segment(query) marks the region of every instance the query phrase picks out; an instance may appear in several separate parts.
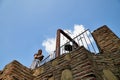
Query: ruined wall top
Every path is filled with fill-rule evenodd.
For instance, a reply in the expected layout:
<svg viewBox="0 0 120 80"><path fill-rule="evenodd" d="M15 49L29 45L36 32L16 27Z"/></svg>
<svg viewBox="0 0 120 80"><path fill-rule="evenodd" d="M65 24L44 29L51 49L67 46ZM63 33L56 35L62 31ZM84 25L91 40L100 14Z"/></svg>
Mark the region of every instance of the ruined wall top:
<svg viewBox="0 0 120 80"><path fill-rule="evenodd" d="M111 53L117 50L118 49L120 49L119 44L120 46L120 41L119 37L112 32L112 30L111 30L105 25L101 27L96 30L92 33L95 40L97 44L100 51L101 52L106 53L107 52Z"/></svg>

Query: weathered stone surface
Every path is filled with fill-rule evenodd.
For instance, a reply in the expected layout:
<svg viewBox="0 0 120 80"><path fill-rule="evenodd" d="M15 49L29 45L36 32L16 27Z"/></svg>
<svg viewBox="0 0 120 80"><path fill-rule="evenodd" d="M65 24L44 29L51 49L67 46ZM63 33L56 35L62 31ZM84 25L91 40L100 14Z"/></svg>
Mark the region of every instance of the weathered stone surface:
<svg viewBox="0 0 120 80"><path fill-rule="evenodd" d="M103 71L105 79L110 80L118 80L114 74L109 70L108 69L104 69Z"/></svg>
<svg viewBox="0 0 120 80"><path fill-rule="evenodd" d="M72 55L69 54L65 55L65 60L71 61L69 60L71 60L71 56Z"/></svg>
<svg viewBox="0 0 120 80"><path fill-rule="evenodd" d="M58 60L56 59L52 61L52 66L57 66L58 64Z"/></svg>
<svg viewBox="0 0 120 80"><path fill-rule="evenodd" d="M39 72L39 70L41 67L45 67L44 68L46 71L41 74L37 76L36 77L34 80L39 80L40 78L43 79L43 77L49 79L49 75L50 77L49 73L53 73L50 75L55 77L53 78L56 80L64 80L65 77L66 79L66 80L68 79L69 80L70 77L71 80L76 78L73 77L77 76L77 78L82 79L84 79L85 76L92 74L94 74L92 67L92 66L91 62L92 63L89 58L89 55L86 55L90 53L84 48L84 47L81 47L77 49L77 50L70 53L67 53L61 56L56 59L53 60L48 63L50 63L49 66L46 64L35 70ZM71 70L71 74L69 71L67 72L66 70ZM48 71L47 68L47 67L49 67ZM70 73L72 76L69 76Z"/></svg>
<svg viewBox="0 0 120 80"><path fill-rule="evenodd" d="M107 52L105 51L113 52L117 50L118 50L119 47L118 46L120 45L119 40L120 40L109 28L105 25L101 27L96 30L92 33L94 37L94 38L96 41L100 49L100 51L102 51Z"/></svg>
<svg viewBox="0 0 120 80"><path fill-rule="evenodd" d="M72 72L68 69L64 69L66 70L62 71L61 80L73 80Z"/></svg>
<svg viewBox="0 0 120 80"><path fill-rule="evenodd" d="M32 74L32 71L28 68L19 63L18 61L14 60L14 61L7 65L5 67L3 70L2 74L0 76L0 80L19 80L19 79L23 80L27 79L28 80L32 80L34 78Z"/></svg>
<svg viewBox="0 0 120 80"><path fill-rule="evenodd" d="M34 71L33 75L36 76L37 76L43 73L44 72L44 68L42 67L39 68L34 70L33 73Z"/></svg>
<svg viewBox="0 0 120 80"><path fill-rule="evenodd" d="M54 77L53 76L48 79L49 80L54 80Z"/></svg>

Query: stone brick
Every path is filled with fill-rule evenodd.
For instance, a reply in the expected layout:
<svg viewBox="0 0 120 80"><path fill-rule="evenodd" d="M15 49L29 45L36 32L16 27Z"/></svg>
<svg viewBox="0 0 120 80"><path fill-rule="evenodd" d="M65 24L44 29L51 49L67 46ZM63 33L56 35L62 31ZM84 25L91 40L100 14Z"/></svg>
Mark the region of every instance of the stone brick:
<svg viewBox="0 0 120 80"><path fill-rule="evenodd" d="M62 71L61 80L73 80L72 72L68 69L64 69L66 70Z"/></svg>
<svg viewBox="0 0 120 80"><path fill-rule="evenodd" d="M65 55L65 60L71 61L69 60L71 60L71 56L72 55L69 54Z"/></svg>
<svg viewBox="0 0 120 80"><path fill-rule="evenodd" d="M34 71L33 75L36 76L37 76L43 73L44 72L44 68L42 67L39 68L35 70Z"/></svg>

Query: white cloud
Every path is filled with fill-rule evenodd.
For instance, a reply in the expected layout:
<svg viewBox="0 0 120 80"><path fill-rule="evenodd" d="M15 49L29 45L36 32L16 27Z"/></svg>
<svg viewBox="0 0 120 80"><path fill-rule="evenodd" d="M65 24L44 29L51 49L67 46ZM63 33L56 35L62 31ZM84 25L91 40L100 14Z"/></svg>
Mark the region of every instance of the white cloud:
<svg viewBox="0 0 120 80"><path fill-rule="evenodd" d="M45 47L46 52L50 54L51 56L52 54L50 53L53 53L55 49L56 45L56 38L55 37L53 38L49 38L43 41L42 45ZM74 26L74 30L64 30L64 32L65 32L73 38L81 33L85 31L85 27L82 25L75 24ZM79 41L78 42L78 38L81 38L79 37L76 39L74 40L78 43L81 43L79 45L83 45L81 44L83 43L86 48L87 46L87 44L86 43L87 41L88 44L90 44L89 38L88 38L86 34L83 35L85 36L82 35L81 37L84 37L87 39L86 40L86 42L85 42L85 39L83 38L82 39L82 43L79 39ZM65 44L68 40L68 39L61 34L61 45ZM88 34L89 36L89 33ZM90 36L90 38L91 38L91 37Z"/></svg>
<svg viewBox="0 0 120 80"><path fill-rule="evenodd" d="M55 49L56 42L56 38L48 38L48 39L43 41L42 45L44 46L46 51L49 53L53 52Z"/></svg>
<svg viewBox="0 0 120 80"><path fill-rule="evenodd" d="M85 31L85 27L82 25L74 25L74 29L73 33L72 33L74 37Z"/></svg>
<svg viewBox="0 0 120 80"><path fill-rule="evenodd" d="M75 24L74 26L74 30L63 30L67 33L73 38L81 33L85 31L85 27L82 25Z"/></svg>

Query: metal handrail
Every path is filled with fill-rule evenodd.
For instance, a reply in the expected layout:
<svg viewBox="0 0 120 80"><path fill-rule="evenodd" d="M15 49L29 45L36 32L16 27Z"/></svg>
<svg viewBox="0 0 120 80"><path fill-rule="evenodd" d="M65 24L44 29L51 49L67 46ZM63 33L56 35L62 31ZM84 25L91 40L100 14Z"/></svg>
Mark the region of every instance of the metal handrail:
<svg viewBox="0 0 120 80"><path fill-rule="evenodd" d="M92 52L92 53L97 53L96 49L99 51L98 46L96 45L96 43L92 35L92 34L89 29L85 30L84 32L81 33L80 34L73 38L74 42L76 38L78 40L78 43L77 43L79 46L83 45L86 49L88 49L90 52ZM50 59L50 55L47 56L45 59L42 60L41 62L43 64L55 58L54 56L52 59ZM62 48L67 44L70 43L71 41L69 41L64 44L60 46L60 50L62 50ZM88 43L86 37L87 37L90 43ZM91 40L90 38L93 38L94 43ZM55 55L55 53L56 51L54 51L54 53L53 53ZM83 37L81 37L82 35ZM80 42L81 42L81 45ZM91 50L92 47L92 50ZM87 33L87 32L89 32ZM88 34L88 33L90 33ZM88 46L86 47L86 46ZM61 51L61 52L63 52ZM85 35L86 34L86 35ZM80 38L79 37L80 37ZM78 38L79 38L79 39ZM96 48L96 49L95 48ZM63 53L62 53L63 54ZM61 55L61 54L60 54Z"/></svg>

